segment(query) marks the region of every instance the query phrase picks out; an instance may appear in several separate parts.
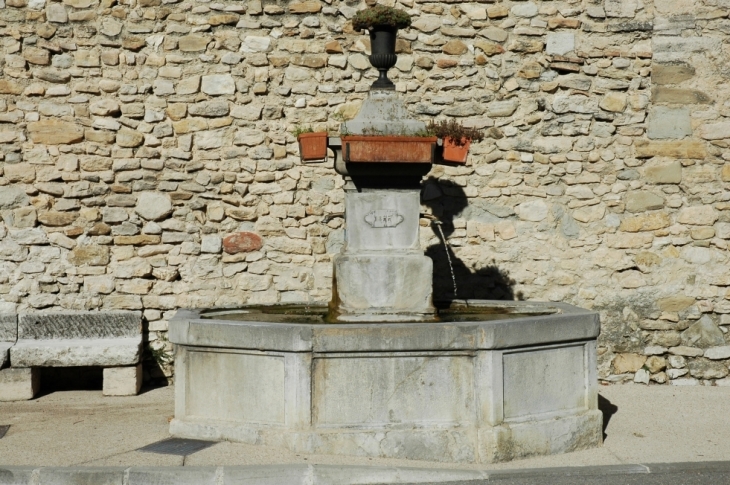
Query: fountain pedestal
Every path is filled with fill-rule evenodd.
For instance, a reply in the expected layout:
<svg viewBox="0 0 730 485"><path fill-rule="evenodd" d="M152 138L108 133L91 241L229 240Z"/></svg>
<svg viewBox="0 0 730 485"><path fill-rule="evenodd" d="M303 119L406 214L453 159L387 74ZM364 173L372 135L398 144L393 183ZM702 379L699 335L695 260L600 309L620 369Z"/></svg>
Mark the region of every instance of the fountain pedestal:
<svg viewBox="0 0 730 485"><path fill-rule="evenodd" d="M432 260L424 255L419 242L419 223L420 195L418 189L358 189L350 182L345 189L346 236L343 251L334 257L333 313L339 321L365 321L372 322L395 321L416 321L434 318L435 309L432 304Z"/></svg>
<svg viewBox="0 0 730 485"><path fill-rule="evenodd" d="M341 253L334 257L333 299L331 303L332 313L340 321L356 322L413 321L432 320L436 311L432 303L433 261L424 255L419 239L420 183L423 175L430 170L430 163L347 163L343 160L339 140L333 140L329 147L335 151L335 169L345 180L345 243ZM411 118L395 92L378 90L371 92L355 119L343 123L342 132L352 135L372 133L390 133L409 134L426 131L425 123Z"/></svg>

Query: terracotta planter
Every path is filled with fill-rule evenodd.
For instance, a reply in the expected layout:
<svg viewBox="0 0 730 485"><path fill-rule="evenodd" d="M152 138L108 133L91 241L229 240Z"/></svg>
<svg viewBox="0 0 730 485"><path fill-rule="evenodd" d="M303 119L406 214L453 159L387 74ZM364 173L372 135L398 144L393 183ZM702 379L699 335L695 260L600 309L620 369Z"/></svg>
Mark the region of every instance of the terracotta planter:
<svg viewBox="0 0 730 485"><path fill-rule="evenodd" d="M432 163L433 161L437 138L431 137L385 136L373 136L351 135L342 137L342 145L343 157L346 162L369 162L424 163Z"/></svg>
<svg viewBox="0 0 730 485"><path fill-rule="evenodd" d="M314 133L303 133L298 135L298 139L300 151L300 157L302 161L315 160L324 160L327 156L327 132L316 132Z"/></svg>
<svg viewBox="0 0 730 485"><path fill-rule="evenodd" d="M471 140L463 139L462 140L463 145L460 146L456 144L452 138L446 137L443 141L443 157L444 161L462 164L466 163L467 158L471 142Z"/></svg>

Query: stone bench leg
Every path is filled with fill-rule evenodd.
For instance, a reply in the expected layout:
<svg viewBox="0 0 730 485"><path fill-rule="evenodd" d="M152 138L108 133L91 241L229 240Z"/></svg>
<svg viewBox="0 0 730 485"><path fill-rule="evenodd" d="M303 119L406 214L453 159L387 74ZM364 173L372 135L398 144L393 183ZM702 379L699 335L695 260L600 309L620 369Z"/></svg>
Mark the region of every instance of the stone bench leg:
<svg viewBox="0 0 730 485"><path fill-rule="evenodd" d="M40 369L36 368L11 368L0 369L0 401L12 401L29 400L33 398L38 391L40 386Z"/></svg>
<svg viewBox="0 0 730 485"><path fill-rule="evenodd" d="M103 369L103 395L112 396L120 396L137 395L140 390L142 382L142 363L128 367L109 367Z"/></svg>

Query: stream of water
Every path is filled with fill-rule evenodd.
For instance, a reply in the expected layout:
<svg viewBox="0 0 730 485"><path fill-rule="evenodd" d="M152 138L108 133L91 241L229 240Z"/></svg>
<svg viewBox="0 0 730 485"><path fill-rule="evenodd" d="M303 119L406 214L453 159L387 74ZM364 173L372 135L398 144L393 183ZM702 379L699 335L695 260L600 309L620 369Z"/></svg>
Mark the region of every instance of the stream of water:
<svg viewBox="0 0 730 485"><path fill-rule="evenodd" d="M454 299L458 298L457 294L458 290L452 260L450 254L448 241L447 240L442 229L442 223L439 221L434 221L434 225L437 227L444 245L449 266L453 283L454 295Z"/></svg>

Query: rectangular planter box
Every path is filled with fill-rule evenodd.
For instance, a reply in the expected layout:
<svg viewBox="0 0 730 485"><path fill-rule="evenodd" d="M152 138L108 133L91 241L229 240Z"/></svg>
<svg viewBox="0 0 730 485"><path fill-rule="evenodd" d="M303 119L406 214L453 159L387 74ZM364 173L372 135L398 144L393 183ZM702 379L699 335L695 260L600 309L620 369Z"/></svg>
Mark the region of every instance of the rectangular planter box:
<svg viewBox="0 0 730 485"><path fill-rule="evenodd" d="M342 148L344 160L348 162L373 162L380 163L384 162L399 163L433 163L437 137L373 136L351 135L342 137Z"/></svg>

